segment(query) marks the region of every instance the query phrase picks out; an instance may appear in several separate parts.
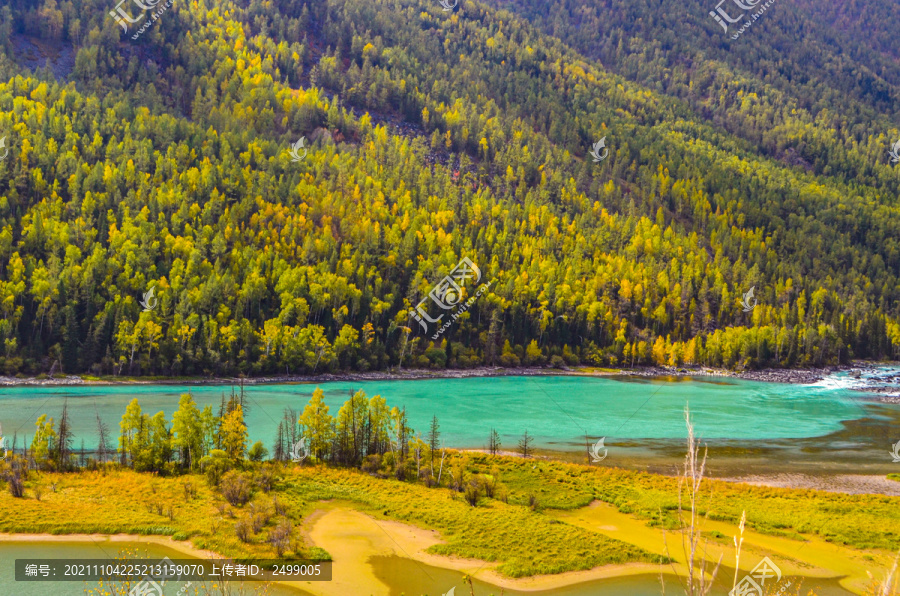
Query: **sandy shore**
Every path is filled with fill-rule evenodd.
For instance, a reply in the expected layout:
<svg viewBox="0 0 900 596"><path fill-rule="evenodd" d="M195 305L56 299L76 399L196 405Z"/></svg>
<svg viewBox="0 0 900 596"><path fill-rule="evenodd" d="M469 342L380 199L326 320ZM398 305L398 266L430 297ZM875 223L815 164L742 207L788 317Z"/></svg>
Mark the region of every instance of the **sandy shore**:
<svg viewBox="0 0 900 596"><path fill-rule="evenodd" d="M368 560L372 556L400 556L429 565L472 575L499 588L527 591L553 590L592 580L659 572L659 565L639 563L604 566L589 570L513 579L499 575L494 569L498 564L472 559L435 555L425 552L429 547L443 542L437 532L390 520L380 520L345 506L333 505L307 516L304 533L314 544L327 550L333 557L333 580L326 583L307 583L302 588L322 596L343 596L347 594L371 594L375 596L388 596L391 590L377 578Z"/></svg>
<svg viewBox="0 0 900 596"><path fill-rule="evenodd" d="M515 579L502 576L496 572L497 563L435 555L425 552L430 546L444 542L437 532L394 521L376 519L345 504L330 503L307 518L305 526L308 540L332 553L334 581L324 584L307 584L302 587L320 596L341 596L352 593L388 596L391 591L376 576L368 560L370 556L400 556L432 566L472 575L498 589L549 592L584 582L643 574L660 574L660 565L640 563L601 566L593 569ZM803 540L773 536L747 529L744 534L745 541L741 569L749 572L762 557L777 553L783 572L804 577L812 585L816 578L839 580L844 588L859 594L868 580L865 571L882 569L890 565L891 554L845 548L815 536L805 536ZM570 511L551 511L546 514L561 521L635 545L647 551L670 557L675 561L662 570L667 573L687 574L677 533L666 537L663 532L632 516L619 512L613 505L595 501L590 506ZM734 557L730 537L740 533L735 524L706 520L702 523L704 532L716 531L727 538L705 544L715 560L720 554L726 559Z"/></svg>
<svg viewBox="0 0 900 596"><path fill-rule="evenodd" d="M880 494L888 496L900 496L900 482L889 480L884 476L844 474L821 476L815 476L797 473L781 473L770 475L750 475L742 477L735 477L717 478L717 480L754 485L794 489L809 489L835 493L856 494Z"/></svg>
<svg viewBox="0 0 900 596"><path fill-rule="evenodd" d="M784 574L804 577L804 586L811 588L819 578L837 580L842 587L856 594L862 594L869 580L867 571L877 574L890 568L895 553L873 550L859 550L832 543L817 535L803 535L802 540L757 532L749 527L744 530L740 570L748 572L765 556L773 557ZM546 514L563 521L637 546L645 550L672 558L675 562L665 570L684 575L687 570L678 532L663 533L660 529L649 526L645 521L619 511L611 504L595 501L590 506L568 511L553 511ZM722 556L723 567L733 566L734 552L732 538L740 533L736 523L701 519L700 524L703 533L718 532L722 537L704 542L703 549L713 562Z"/></svg>
<svg viewBox="0 0 900 596"><path fill-rule="evenodd" d="M443 542L438 532L390 520L378 520L366 514L339 504L325 504L324 508L317 510L305 518L301 532L308 541L327 550L333 557L332 582L278 582L321 596L345 596L349 594L370 594L374 596L390 596L390 588L378 579L368 561L371 556L399 556L433 566L473 575L499 588L527 591L552 590L587 581L658 572L658 565L638 563L622 565L610 565L589 570L517 579L504 578L492 569L498 565L479 560L435 555L425 552L431 546ZM141 543L165 546L189 557L204 558L221 558L220 554L195 548L188 543L161 536L118 534L114 535L92 534L0 534L0 542L82 542L94 544Z"/></svg>
<svg viewBox="0 0 900 596"><path fill-rule="evenodd" d="M109 535L103 534L66 534L62 535L42 533L38 534L18 534L0 533L0 542L39 542L43 543L62 542L85 542L99 545L135 542L160 545L166 547L193 558L222 558L222 556L214 552L193 547L188 541L177 541L165 536L122 534Z"/></svg>

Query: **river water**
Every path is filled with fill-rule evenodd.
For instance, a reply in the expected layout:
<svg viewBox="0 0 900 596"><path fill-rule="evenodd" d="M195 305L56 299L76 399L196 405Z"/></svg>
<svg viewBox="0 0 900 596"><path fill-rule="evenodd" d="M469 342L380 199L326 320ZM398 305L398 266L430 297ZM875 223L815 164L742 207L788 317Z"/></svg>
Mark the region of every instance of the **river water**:
<svg viewBox="0 0 900 596"><path fill-rule="evenodd" d="M544 377L490 377L451 379L245 385L249 442L262 441L270 450L285 407L301 411L317 386L322 388L333 416L352 392L362 388L369 396L381 394L391 406L406 407L410 425L424 437L434 416L438 417L444 447L483 449L493 428L499 432L503 450L514 451L524 431L535 438L535 447L574 461L586 461L588 445L603 437L606 458L601 464L654 471L667 471L683 457L685 405L689 405L697 434L709 448L712 475L757 474L780 472L885 474L900 469L890 456L891 446L900 439L900 406L875 402L871 394L850 390L859 381L837 374L819 383L806 385L758 382L719 377L669 378L548 376ZM199 406L212 405L215 411L233 387L220 384L196 385L153 385L29 386L0 388L0 422L9 447L14 437L19 448L33 436L35 419L42 413L58 420L65 398L75 436L73 447L91 450L97 445L96 416L100 416L116 437L127 403L137 397L145 413L165 412L169 422L182 393L191 392Z"/></svg>

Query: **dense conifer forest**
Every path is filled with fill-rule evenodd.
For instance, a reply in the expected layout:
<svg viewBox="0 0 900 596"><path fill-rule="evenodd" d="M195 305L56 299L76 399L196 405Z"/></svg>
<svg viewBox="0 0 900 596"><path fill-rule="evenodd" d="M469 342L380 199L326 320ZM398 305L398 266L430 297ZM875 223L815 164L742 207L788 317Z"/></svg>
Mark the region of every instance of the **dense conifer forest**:
<svg viewBox="0 0 900 596"><path fill-rule="evenodd" d="M898 7L862 0L850 7L806 1L778 4L734 43L708 15L712 2L462 1L451 11L424 0L176 1L139 35L151 12L127 5L134 23L116 23L113 2L94 0L12 0L0 9L0 138L0 280L0 374L190 375L269 374L380 370L395 367L711 365L728 367L807 366L900 356L900 168L887 154L899 137L900 64L890 25L899 22ZM409 312L422 302L432 318L441 313L428 294L466 257L491 287L475 299L473 284L461 290L470 307L438 338ZM609 155L597 162L589 151L602 138Z"/></svg>

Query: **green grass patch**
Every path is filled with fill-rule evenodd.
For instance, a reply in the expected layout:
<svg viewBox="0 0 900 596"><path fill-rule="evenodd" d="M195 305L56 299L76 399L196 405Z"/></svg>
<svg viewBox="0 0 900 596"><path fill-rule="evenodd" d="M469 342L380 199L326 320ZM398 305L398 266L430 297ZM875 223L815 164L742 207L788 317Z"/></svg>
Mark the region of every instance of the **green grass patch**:
<svg viewBox="0 0 900 596"><path fill-rule="evenodd" d="M15 499L5 492L0 495L0 532L71 534L80 533L166 535L227 556L275 558L274 548L265 540L275 521L266 524L243 542L237 538L235 525L262 507L274 507L274 498L295 527L295 547L286 556L330 558L323 550L304 543L298 531L305 518L326 500L345 502L380 519L391 519L439 531L445 543L432 547L429 552L497 562L499 572L511 577L558 573L616 563L639 562L657 563L659 557L634 546L542 514L549 509L572 510L586 506L597 499L646 521L649 526L677 530L678 479L659 475L551 461L449 452L446 471L461 457L466 458L469 473L492 474L501 484L505 501L483 498L475 508L467 503L462 494L445 487L428 488L422 484L375 477L354 469L268 464L277 478L270 494L257 490L249 504L231 507L200 475L167 478L125 470L35 475L26 484L26 499ZM895 549L900 531L900 498L877 495L856 495L752 486L708 480L703 484L699 510L711 519L737 524L744 510L747 514L747 526L763 533L801 540L811 533L831 542L861 549ZM32 497L35 484L45 487L41 502ZM184 489L186 480L197 489L190 498ZM730 538L714 532L709 537L723 541ZM57 492L45 490L53 482Z"/></svg>

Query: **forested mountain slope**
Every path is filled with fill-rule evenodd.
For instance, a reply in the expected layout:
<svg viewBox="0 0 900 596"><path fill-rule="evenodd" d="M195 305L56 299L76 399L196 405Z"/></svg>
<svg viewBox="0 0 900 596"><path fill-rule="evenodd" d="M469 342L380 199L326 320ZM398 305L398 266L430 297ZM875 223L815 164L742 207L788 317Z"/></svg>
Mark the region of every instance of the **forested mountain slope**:
<svg viewBox="0 0 900 596"><path fill-rule="evenodd" d="M647 62L661 78L609 73L573 36L572 49L509 13L467 1L448 14L437 2L360 0L174 3L137 41L111 18L102 1L14 2L0 13L0 131L10 152L0 163L0 334L4 342L2 367L8 374L55 371L127 374L218 374L365 370L390 366L471 366L481 363L706 364L735 366L822 364L857 357L896 357L900 346L900 223L896 195L900 173L886 162L879 139L847 145L850 132L829 136L824 124L778 119L779 132L765 131L763 95L742 97L743 125L725 126L696 99L667 88L664 63ZM490 288L435 342L408 313L465 256L478 265ZM23 68L25 42L77 51L68 80L47 68L33 74ZM861 139L873 121L893 119L882 101L846 92L846 115ZM789 149L804 156L802 133L827 147L829 158L801 168L783 159ZM603 136L610 155L596 164L587 150ZM289 149L303 135L308 142L306 159L293 162ZM740 298L753 286L759 304L746 313ZM138 303L152 287L159 303L149 310Z"/></svg>

